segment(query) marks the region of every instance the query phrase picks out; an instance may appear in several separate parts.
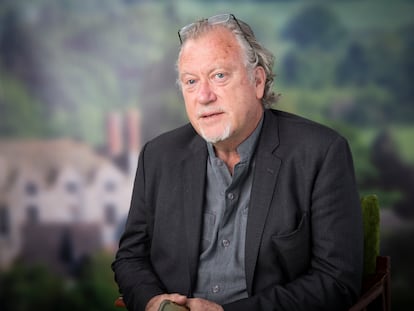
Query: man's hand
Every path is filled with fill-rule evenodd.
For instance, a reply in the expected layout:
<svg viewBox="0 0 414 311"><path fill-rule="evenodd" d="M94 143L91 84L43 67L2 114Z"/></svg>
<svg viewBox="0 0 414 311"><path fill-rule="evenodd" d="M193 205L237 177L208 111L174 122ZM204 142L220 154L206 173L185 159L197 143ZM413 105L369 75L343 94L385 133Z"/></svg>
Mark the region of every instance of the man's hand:
<svg viewBox="0 0 414 311"><path fill-rule="evenodd" d="M149 300L149 301L146 306L145 311L156 311L158 310L161 303L163 301L167 299L176 303L180 305L185 305L188 301L187 297L183 295L177 294L164 294L156 296L155 296Z"/></svg>
<svg viewBox="0 0 414 311"><path fill-rule="evenodd" d="M198 298L187 298L186 296L178 294L161 294L163 295L154 296L148 303L146 307L145 311L158 311L160 305L163 300L167 299L172 301L180 305L185 305L192 311L224 311L221 306L213 302L204 299Z"/></svg>
<svg viewBox="0 0 414 311"><path fill-rule="evenodd" d="M189 298L186 303L188 307L189 307L191 311L224 311L222 307L219 305L213 302L204 299L198 298Z"/></svg>

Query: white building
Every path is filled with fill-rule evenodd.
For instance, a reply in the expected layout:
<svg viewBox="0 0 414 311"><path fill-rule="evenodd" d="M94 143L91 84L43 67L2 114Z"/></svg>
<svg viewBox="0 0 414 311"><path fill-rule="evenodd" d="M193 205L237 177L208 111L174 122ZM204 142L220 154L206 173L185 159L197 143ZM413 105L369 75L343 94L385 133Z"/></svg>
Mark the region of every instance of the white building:
<svg viewBox="0 0 414 311"><path fill-rule="evenodd" d="M36 258L47 258L47 252L58 251L59 237L48 237L48 235L61 235L70 233L70 237L79 240L70 242L75 245L74 254L81 249L85 250L87 242L92 251L100 248L115 249L118 243L119 235L128 213L138 153L138 145L119 148L120 143L113 140L124 141L121 130L113 125L108 127L108 146L105 156L99 154L87 144L69 139L51 140L0 140L0 268L6 267L19 257L30 256L29 260ZM123 157L125 160L123 169L118 165ZM116 153L111 150L111 146L117 145Z"/></svg>

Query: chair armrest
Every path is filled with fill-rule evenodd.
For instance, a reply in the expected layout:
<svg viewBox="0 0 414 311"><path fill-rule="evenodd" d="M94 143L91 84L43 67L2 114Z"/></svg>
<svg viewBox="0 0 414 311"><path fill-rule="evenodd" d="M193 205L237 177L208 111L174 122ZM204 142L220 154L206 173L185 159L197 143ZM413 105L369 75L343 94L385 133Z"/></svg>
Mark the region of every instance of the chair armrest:
<svg viewBox="0 0 414 311"><path fill-rule="evenodd" d="M369 305L376 300L381 297L382 303L384 306L385 310L389 310L390 300L390 256L378 256L377 259L376 271L372 274L366 275L363 280L362 288L362 292L360 297L356 303L348 311L354 311L363 310Z"/></svg>

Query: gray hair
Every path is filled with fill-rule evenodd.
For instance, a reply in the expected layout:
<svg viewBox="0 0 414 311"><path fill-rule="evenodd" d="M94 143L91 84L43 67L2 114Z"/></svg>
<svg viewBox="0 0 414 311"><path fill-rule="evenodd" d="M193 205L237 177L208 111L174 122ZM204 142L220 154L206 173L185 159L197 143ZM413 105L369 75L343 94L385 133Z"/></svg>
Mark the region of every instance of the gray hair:
<svg viewBox="0 0 414 311"><path fill-rule="evenodd" d="M270 108L272 104L276 103L278 99L278 95L272 89L275 76L273 72L274 57L272 53L260 44L256 38L252 30L248 24L236 18L230 13L227 22L211 23L210 19L202 19L183 27L179 32L179 37L182 45L182 47L187 39L195 39L210 31L219 25L228 29L234 34L242 49L245 57L244 61L253 81L253 69L259 66L263 67L266 75L266 79L262 101L264 108ZM180 58L182 49L181 47L178 58ZM177 80L178 85L181 87L179 80ZM178 59L176 67L178 70Z"/></svg>

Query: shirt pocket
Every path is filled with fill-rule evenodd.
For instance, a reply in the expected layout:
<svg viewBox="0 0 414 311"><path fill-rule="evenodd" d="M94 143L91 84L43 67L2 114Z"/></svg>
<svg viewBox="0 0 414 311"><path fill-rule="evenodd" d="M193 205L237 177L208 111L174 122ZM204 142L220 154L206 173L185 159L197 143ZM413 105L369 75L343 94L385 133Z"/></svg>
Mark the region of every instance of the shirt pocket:
<svg viewBox="0 0 414 311"><path fill-rule="evenodd" d="M289 280L293 280L308 269L310 264L311 236L308 213L303 213L300 221L297 227L292 232L281 235L274 235L272 238L280 265L282 266L282 270L286 275Z"/></svg>

